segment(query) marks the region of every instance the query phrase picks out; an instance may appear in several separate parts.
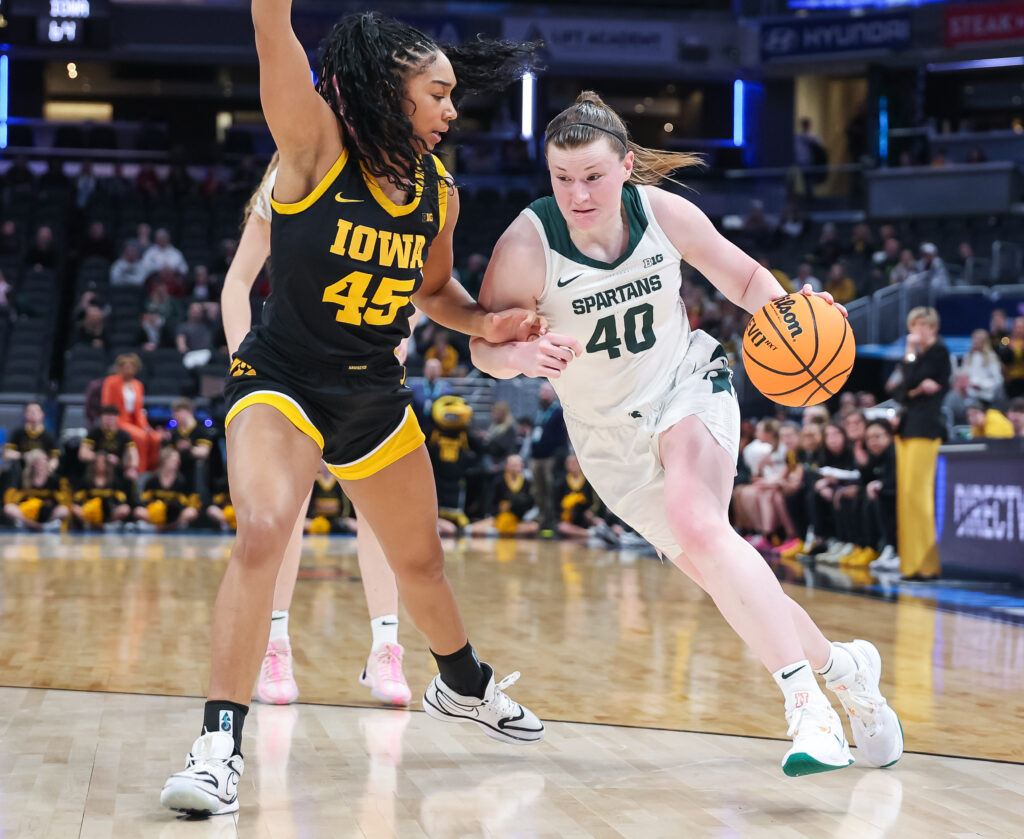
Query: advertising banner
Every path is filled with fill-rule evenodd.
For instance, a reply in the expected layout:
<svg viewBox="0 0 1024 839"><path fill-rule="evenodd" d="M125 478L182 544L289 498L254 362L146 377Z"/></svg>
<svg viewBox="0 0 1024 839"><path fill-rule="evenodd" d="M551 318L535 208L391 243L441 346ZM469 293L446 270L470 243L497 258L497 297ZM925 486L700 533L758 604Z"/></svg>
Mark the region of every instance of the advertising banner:
<svg viewBox="0 0 1024 839"><path fill-rule="evenodd" d="M961 6L946 8L946 45L951 47L966 44L973 44L1009 40L1024 40L1024 2Z"/></svg>
<svg viewBox="0 0 1024 839"><path fill-rule="evenodd" d="M618 66L634 66L671 65L677 61L677 29L672 23L629 19L506 18L504 22L504 37L510 40L521 41L540 39L544 41L546 53L553 64L576 64Z"/></svg>
<svg viewBox="0 0 1024 839"><path fill-rule="evenodd" d="M826 54L906 49L911 44L911 19L908 13L833 17L816 17L763 23L761 27L761 53L763 61Z"/></svg>

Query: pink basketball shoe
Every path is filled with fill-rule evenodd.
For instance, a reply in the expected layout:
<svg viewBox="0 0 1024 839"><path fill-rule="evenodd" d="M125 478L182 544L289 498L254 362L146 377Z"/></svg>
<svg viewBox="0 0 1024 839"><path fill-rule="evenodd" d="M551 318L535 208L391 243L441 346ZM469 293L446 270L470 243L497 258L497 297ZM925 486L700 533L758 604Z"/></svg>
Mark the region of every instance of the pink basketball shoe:
<svg viewBox="0 0 1024 839"><path fill-rule="evenodd" d="M359 679L362 685L370 688L372 696L389 705L403 706L410 704L411 692L402 671L402 659L404 651L400 645L385 642L372 651Z"/></svg>
<svg viewBox="0 0 1024 839"><path fill-rule="evenodd" d="M260 670L256 693L259 701L268 704L284 705L294 703L300 693L293 675L292 652L287 640L269 641Z"/></svg>

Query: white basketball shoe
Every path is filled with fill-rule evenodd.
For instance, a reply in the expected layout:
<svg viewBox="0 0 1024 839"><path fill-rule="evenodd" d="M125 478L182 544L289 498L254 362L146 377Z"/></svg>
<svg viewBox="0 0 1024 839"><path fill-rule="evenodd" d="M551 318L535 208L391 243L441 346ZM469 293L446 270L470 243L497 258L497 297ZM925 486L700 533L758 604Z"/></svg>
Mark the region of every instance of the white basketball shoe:
<svg viewBox="0 0 1024 839"><path fill-rule="evenodd" d="M847 743L841 720L822 694L818 693L818 698L810 697L805 693L796 693L796 700L787 700L786 719L790 723L787 735L793 738L793 745L783 758L782 769L787 776L796 777L845 768L854 762ZM803 704L796 704L803 698Z"/></svg>
<svg viewBox="0 0 1024 839"><path fill-rule="evenodd" d="M493 669L485 663L480 664L489 678L483 699L458 694L445 685L439 675L434 678L423 698L423 708L429 716L447 722L471 721L480 726L489 737L506 743L523 744L538 742L545 737L545 727L535 714L510 698L503 690L514 683L521 675L517 671L495 684Z"/></svg>
<svg viewBox="0 0 1024 839"><path fill-rule="evenodd" d="M904 745L902 726L897 715L880 692L881 657L874 645L864 640L857 640L847 643L836 643L850 653L857 665L853 672L833 680L826 679L826 687L835 693L848 714L855 743L862 754L864 762L871 766L884 768L895 764L902 756Z"/></svg>
<svg viewBox="0 0 1024 839"><path fill-rule="evenodd" d="M164 785L160 798L162 806L193 816L230 814L239 811L237 789L244 765L241 755L234 755L234 739L230 733L216 731L204 734L195 741L183 771L173 774Z"/></svg>

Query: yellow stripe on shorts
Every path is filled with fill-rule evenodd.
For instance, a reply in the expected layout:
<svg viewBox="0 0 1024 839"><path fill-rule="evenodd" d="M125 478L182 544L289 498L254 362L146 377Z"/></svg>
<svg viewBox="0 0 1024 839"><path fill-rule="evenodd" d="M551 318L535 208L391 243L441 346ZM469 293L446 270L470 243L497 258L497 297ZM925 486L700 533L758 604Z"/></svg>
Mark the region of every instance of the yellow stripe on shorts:
<svg viewBox="0 0 1024 839"><path fill-rule="evenodd" d="M233 405L225 420L225 429L240 412L253 405L262 404L275 408L282 414L299 430L311 438L322 451L324 444L324 437L313 424L299 405L292 399L280 393L272 391L256 391L245 396Z"/></svg>
<svg viewBox="0 0 1024 839"><path fill-rule="evenodd" d="M407 406L404 419L386 440L365 456L355 461L338 465L327 464L330 471L337 477L344 480L353 480L370 477L401 458L415 450L424 443L425 438L411 407Z"/></svg>

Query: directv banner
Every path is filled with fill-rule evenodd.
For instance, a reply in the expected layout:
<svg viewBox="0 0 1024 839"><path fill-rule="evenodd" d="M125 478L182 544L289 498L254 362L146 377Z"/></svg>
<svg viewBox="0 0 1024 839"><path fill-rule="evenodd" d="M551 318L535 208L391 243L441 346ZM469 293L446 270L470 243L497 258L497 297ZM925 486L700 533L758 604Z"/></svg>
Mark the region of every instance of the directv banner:
<svg viewBox="0 0 1024 839"><path fill-rule="evenodd" d="M578 64L612 66L665 66L677 63L677 29L672 23L627 19L612 19L508 18L504 20L503 34L506 39L516 41L543 40L545 52L553 64Z"/></svg>
<svg viewBox="0 0 1024 839"><path fill-rule="evenodd" d="M950 452L941 456L936 488L936 514L941 564L989 575L1016 576L1024 582L1024 458L1020 455L962 452Z"/></svg>
<svg viewBox="0 0 1024 839"><path fill-rule="evenodd" d="M876 51L893 51L909 48L911 41L911 19L909 14L866 15L857 17L817 17L765 23L761 27L761 55L763 61L824 54Z"/></svg>

